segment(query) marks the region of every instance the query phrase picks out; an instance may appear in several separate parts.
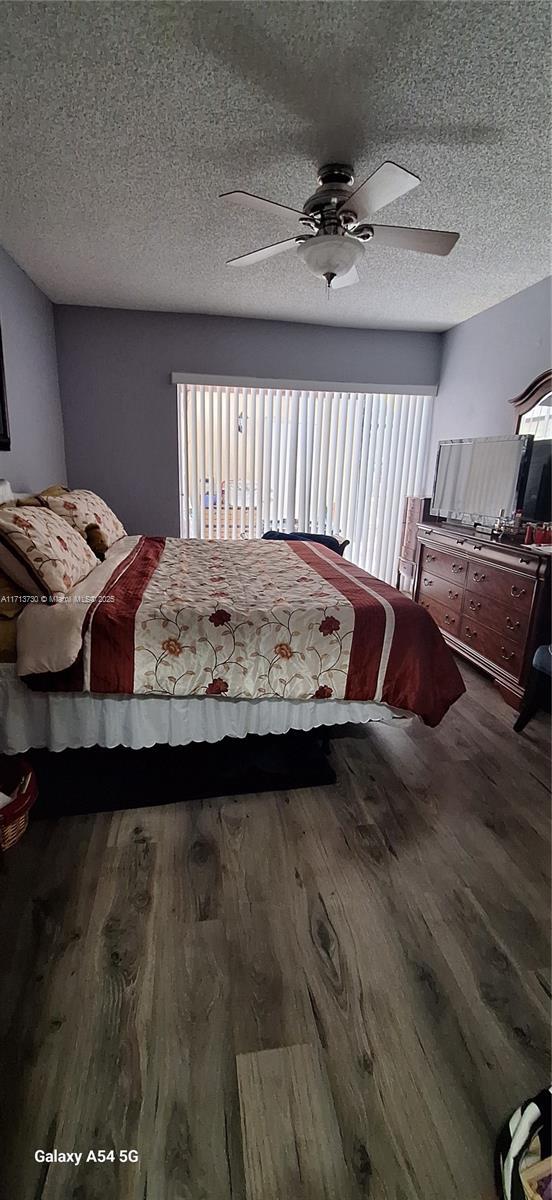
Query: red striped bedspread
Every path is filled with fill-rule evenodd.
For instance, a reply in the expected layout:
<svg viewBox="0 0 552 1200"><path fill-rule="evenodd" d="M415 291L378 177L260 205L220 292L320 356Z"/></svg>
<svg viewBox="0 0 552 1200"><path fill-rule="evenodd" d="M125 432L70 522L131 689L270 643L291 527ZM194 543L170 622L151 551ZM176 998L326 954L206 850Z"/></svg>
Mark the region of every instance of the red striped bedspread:
<svg viewBox="0 0 552 1200"><path fill-rule="evenodd" d="M50 690L132 695L217 696L222 701L236 699L328 700L376 701L419 715L428 725L435 726L465 689L454 660L429 612L404 595L318 544L281 541L215 542L166 538L126 537L112 547L104 561L60 603L25 610L18 633L18 672L31 686Z"/></svg>

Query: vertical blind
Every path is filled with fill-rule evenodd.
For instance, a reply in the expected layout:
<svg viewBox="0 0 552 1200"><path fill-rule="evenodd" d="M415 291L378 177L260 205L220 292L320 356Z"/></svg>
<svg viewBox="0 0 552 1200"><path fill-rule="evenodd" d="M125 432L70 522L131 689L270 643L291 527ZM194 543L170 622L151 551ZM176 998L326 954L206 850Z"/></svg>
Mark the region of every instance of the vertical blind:
<svg viewBox="0 0 552 1200"><path fill-rule="evenodd" d="M259 538L266 530L322 532L351 541L345 555L370 573L391 582L396 572L404 499L408 495L419 495L423 489L433 401L431 396L178 384L182 536L198 538Z"/></svg>

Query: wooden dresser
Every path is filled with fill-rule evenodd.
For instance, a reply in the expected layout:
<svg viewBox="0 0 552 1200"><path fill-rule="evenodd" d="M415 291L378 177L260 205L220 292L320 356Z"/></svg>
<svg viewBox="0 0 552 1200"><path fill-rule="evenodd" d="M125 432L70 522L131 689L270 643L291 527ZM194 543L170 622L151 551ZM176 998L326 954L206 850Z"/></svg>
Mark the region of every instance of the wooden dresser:
<svg viewBox="0 0 552 1200"><path fill-rule="evenodd" d="M517 709L523 696L535 647L550 640L550 557L522 546L514 546L485 540L472 533L446 526L419 524L417 532L417 550L414 598L430 611L452 649L460 653L492 676L507 701Z"/></svg>

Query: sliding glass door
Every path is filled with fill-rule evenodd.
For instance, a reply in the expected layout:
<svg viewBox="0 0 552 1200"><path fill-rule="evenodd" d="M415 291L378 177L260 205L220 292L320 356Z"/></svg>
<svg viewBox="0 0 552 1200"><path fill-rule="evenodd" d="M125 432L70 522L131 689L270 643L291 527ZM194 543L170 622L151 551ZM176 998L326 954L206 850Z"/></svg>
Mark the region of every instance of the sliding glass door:
<svg viewBox="0 0 552 1200"><path fill-rule="evenodd" d="M396 571L404 497L423 493L433 397L425 396L187 384L178 384L182 536L200 538L258 538L268 529L325 533L351 541L346 556L373 574L392 582Z"/></svg>

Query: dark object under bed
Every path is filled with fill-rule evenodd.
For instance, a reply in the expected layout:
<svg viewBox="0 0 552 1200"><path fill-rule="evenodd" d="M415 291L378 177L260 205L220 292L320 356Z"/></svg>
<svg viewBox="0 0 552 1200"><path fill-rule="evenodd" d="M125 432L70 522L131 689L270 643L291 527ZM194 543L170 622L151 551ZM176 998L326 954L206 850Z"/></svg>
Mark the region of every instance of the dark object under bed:
<svg viewBox="0 0 552 1200"><path fill-rule="evenodd" d="M58 752L35 750L27 754L38 779L38 797L32 819L154 806L174 802L329 785L336 783L327 755L329 746L327 730L321 729L305 733L293 731L283 735L249 736L243 739L227 739L215 744L192 744L182 747L158 746L137 750L118 747L107 749L98 747Z"/></svg>

